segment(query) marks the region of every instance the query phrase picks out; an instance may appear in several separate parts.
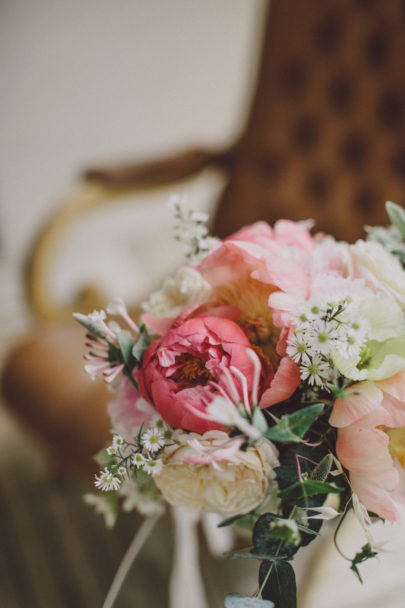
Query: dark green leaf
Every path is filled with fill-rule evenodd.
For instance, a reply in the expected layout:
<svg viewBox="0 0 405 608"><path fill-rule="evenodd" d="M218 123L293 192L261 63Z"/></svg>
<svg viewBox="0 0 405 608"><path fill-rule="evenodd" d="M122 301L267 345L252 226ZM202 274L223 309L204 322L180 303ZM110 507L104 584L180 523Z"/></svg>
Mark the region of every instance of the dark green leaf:
<svg viewBox="0 0 405 608"><path fill-rule="evenodd" d="M276 558L282 555L290 559L297 551L300 546L280 537L277 529L272 530L272 525L275 522L283 521L283 519L271 513L265 513L256 522L253 532L253 537L254 553L274 557Z"/></svg>
<svg viewBox="0 0 405 608"><path fill-rule="evenodd" d="M276 425L269 428L265 434L267 439L281 443L292 442L301 442L305 434L322 413L325 406L321 402L298 410L291 414L285 414Z"/></svg>
<svg viewBox="0 0 405 608"><path fill-rule="evenodd" d="M274 601L276 608L297 608L297 602L296 584L294 570L288 561L282 561L275 563L265 561L260 565L259 576L259 585L264 584L262 595L263 599Z"/></svg>
<svg viewBox="0 0 405 608"><path fill-rule="evenodd" d="M232 593L227 595L225 599L225 608L274 608L273 602L265 600L262 600L246 596L241 595L236 593Z"/></svg>
<svg viewBox="0 0 405 608"><path fill-rule="evenodd" d="M352 560L350 569L356 574L360 582L363 583L360 573L357 567L357 565L367 560L376 556L377 552L373 551L370 544L365 544L362 548L360 552L358 552Z"/></svg>
<svg viewBox="0 0 405 608"><path fill-rule="evenodd" d="M323 494L328 494L332 493L337 494L341 492L343 488L339 488L328 483L312 480L305 480L296 483L289 487L279 492L279 497L284 501L294 504L303 499L314 495Z"/></svg>
<svg viewBox="0 0 405 608"><path fill-rule="evenodd" d="M390 201L386 201L386 210L390 220L392 224L396 226L405 240L405 209L399 205Z"/></svg>

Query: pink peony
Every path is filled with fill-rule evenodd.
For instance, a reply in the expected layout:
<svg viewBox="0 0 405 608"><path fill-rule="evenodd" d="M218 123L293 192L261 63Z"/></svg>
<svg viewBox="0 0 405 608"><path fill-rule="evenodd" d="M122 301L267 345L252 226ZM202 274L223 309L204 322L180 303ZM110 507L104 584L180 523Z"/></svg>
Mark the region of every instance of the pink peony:
<svg viewBox="0 0 405 608"><path fill-rule="evenodd" d="M204 415L207 406L217 394L229 393L232 382L232 367L236 368L245 377L247 390L251 392L254 374L253 364L247 353L249 342L245 334L235 322L227 318L207 316L196 316L174 324L167 334L150 345L145 354L139 376L139 384L141 395L152 404L167 423L173 427L203 433L209 430L222 428L218 424L199 416L198 411ZM243 397L243 388L240 381L238 399Z"/></svg>
<svg viewBox="0 0 405 608"><path fill-rule="evenodd" d="M330 421L333 426L338 427L337 453L340 463L350 471L350 480L353 490L368 509L383 518L393 521L400 521L400 515L396 504L400 498L401 486L405 481L405 472L403 468L405 461L405 443L404 439L405 415L405 372L401 372L390 378L374 382L367 381L355 384L346 390L346 398L336 399Z"/></svg>

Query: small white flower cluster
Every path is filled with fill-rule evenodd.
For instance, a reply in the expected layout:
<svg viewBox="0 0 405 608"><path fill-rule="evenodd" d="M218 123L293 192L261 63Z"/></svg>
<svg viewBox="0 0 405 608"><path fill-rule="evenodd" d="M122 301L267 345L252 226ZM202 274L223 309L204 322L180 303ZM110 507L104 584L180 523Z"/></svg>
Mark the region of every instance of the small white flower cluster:
<svg viewBox="0 0 405 608"><path fill-rule="evenodd" d="M187 246L186 257L193 263L199 263L218 242L216 238L209 236L209 231L207 226L208 214L191 210L188 211L187 216L183 211L182 206L183 200L175 195L169 199L169 204L174 211L176 222L174 226L175 239L183 243Z"/></svg>
<svg viewBox="0 0 405 608"><path fill-rule="evenodd" d="M113 458L113 462L103 470L100 474L95 476L95 487L103 491L115 491L120 489L123 478L130 478L132 473L136 476L137 469L142 469L144 472L153 477L161 472L163 466L163 462L159 455L166 445L170 442L172 435L172 429L160 418L156 417L152 422L151 426L146 430L140 430L138 436L133 443L129 443L119 435L114 435L112 444L106 448L106 453Z"/></svg>
<svg viewBox="0 0 405 608"><path fill-rule="evenodd" d="M331 302L324 304L309 300L305 304L296 314L296 329L288 341L286 352L294 361L300 365L301 379L306 382L312 387L321 387L328 390L335 385L339 375L332 358L337 353L344 358L354 358L360 360L362 350L366 345L368 329L368 322L362 317L356 313L357 306L353 306L352 297L348 296L338 302Z"/></svg>

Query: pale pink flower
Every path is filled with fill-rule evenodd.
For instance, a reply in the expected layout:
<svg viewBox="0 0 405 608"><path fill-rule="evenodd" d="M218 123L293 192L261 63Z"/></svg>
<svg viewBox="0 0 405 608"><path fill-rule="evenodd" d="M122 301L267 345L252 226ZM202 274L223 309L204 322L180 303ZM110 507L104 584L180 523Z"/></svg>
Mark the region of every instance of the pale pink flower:
<svg viewBox="0 0 405 608"><path fill-rule="evenodd" d="M139 429L143 424L146 428L154 416L156 416L156 411L149 403L144 400L128 378L123 376L120 380L119 384L114 391L114 399L109 403L107 408L114 433L120 435L128 442L132 442L138 433Z"/></svg>
<svg viewBox="0 0 405 608"><path fill-rule="evenodd" d="M389 378L374 382L367 381L355 384L346 390L346 397L337 399L330 419L331 425L339 428L336 448L338 457L343 466L349 470L352 488L364 505L371 511L388 520L399 521L400 517L397 503L400 499L401 485L405 484L405 471L400 465L404 466L405 446L403 435L399 447L389 433L403 432L401 427L405 427L405 372L403 371Z"/></svg>

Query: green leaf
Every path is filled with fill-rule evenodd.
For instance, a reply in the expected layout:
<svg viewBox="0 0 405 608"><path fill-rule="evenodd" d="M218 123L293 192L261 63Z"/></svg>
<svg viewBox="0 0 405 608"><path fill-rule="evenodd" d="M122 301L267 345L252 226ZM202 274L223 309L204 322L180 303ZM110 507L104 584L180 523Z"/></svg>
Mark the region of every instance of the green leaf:
<svg viewBox="0 0 405 608"><path fill-rule="evenodd" d="M80 324L92 335L96 337L102 338L106 338L106 333L99 328L96 323L92 322L87 316L80 313L73 313L73 318Z"/></svg>
<svg viewBox="0 0 405 608"><path fill-rule="evenodd" d="M292 442L301 442L304 435L323 412L325 406L321 402L301 409L291 414L285 414L276 425L269 428L265 434L267 439L281 443Z"/></svg>
<svg viewBox="0 0 405 608"><path fill-rule="evenodd" d="M386 201L386 210L390 220L392 224L396 226L405 240L405 209L399 205L390 201Z"/></svg>
<svg viewBox="0 0 405 608"><path fill-rule="evenodd" d="M274 608L274 603L270 601L266 600L262 600L234 593L226 595L224 607L227 608Z"/></svg>
<svg viewBox="0 0 405 608"><path fill-rule="evenodd" d="M363 583L360 573L357 567L358 564L362 563L367 560L376 556L377 552L373 551L370 544L365 544L362 548L360 552L358 552L352 560L350 568L357 576L360 582Z"/></svg>
<svg viewBox="0 0 405 608"><path fill-rule="evenodd" d="M285 520L271 513L265 513L256 522L253 532L253 537L254 553L276 558L282 555L287 559L291 558L295 554L299 548L299 544L290 541L292 536L280 534L283 528L282 524ZM280 528L277 524L281 522Z"/></svg>
<svg viewBox="0 0 405 608"><path fill-rule="evenodd" d="M245 516L242 514L238 514L236 515L223 520L219 523L217 527L221 528L222 527L226 527L233 524L234 523L239 519Z"/></svg>
<svg viewBox="0 0 405 608"><path fill-rule="evenodd" d="M139 337L137 341L133 346L132 350L132 354L139 363L141 363L144 354L146 350L151 343L151 340L145 325L140 326L140 332Z"/></svg>
<svg viewBox="0 0 405 608"><path fill-rule="evenodd" d="M274 601L276 608L297 608L297 596L296 583L294 571L289 562L285 561L281 561L277 563L265 561L260 565L259 576L259 585L264 584L262 595L263 599Z"/></svg>
<svg viewBox="0 0 405 608"><path fill-rule="evenodd" d="M284 501L295 504L299 501L305 498L320 494L331 494L329 493L339 494L342 490L342 489L328 483L312 480L305 480L296 483L289 487L279 492L279 497Z"/></svg>
<svg viewBox="0 0 405 608"><path fill-rule="evenodd" d="M128 367L132 367L133 363L132 352L133 346L133 342L129 333L125 331L120 331L117 336L120 349L124 362Z"/></svg>
<svg viewBox="0 0 405 608"><path fill-rule="evenodd" d="M324 482L327 478L330 472L333 463L333 459L332 454L327 454L321 461L313 470L310 475L311 480Z"/></svg>

